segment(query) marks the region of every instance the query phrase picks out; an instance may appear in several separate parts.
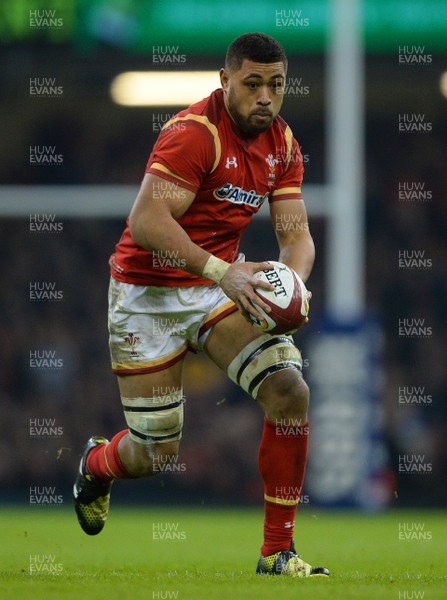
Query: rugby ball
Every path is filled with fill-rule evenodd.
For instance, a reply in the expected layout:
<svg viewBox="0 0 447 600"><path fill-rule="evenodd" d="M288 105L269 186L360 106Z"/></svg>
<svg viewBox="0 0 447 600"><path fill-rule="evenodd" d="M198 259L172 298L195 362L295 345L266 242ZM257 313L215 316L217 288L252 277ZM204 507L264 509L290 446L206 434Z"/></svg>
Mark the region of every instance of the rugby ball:
<svg viewBox="0 0 447 600"><path fill-rule="evenodd" d="M305 322L309 311L308 293L304 283L298 275L286 265L276 261L266 261L275 268L269 270L265 270L255 273L255 278L270 283L276 288L272 291L261 288L255 288L256 294L267 304L271 307L271 312L267 313L254 302L255 307L262 314L262 319L258 319L250 315L252 321L255 326L267 333L274 334L282 334L294 331Z"/></svg>

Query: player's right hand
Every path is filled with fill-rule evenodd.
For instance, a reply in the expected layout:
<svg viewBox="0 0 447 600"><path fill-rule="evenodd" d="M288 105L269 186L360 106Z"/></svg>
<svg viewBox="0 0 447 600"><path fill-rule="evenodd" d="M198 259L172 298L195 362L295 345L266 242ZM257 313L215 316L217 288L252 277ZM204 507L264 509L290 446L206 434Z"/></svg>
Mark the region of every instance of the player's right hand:
<svg viewBox="0 0 447 600"><path fill-rule="evenodd" d="M274 286L268 283L253 277L256 272L264 270L269 270L273 268L271 264L266 262L259 263L247 262L240 262L230 265L220 283L220 286L228 297L233 300L241 313L248 322L252 323L249 317L249 313L258 319L262 319L262 315L257 310L254 305L254 302L267 313L272 309L255 293L255 287L259 287L268 290L274 290Z"/></svg>

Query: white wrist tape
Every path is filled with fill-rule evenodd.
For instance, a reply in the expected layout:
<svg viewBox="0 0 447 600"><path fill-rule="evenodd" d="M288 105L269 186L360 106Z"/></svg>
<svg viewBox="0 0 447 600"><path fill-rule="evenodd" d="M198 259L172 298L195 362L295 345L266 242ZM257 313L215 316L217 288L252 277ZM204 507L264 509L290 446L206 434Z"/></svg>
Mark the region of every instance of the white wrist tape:
<svg viewBox="0 0 447 600"><path fill-rule="evenodd" d="M211 255L204 267L202 274L203 278L209 279L219 284L224 276L226 272L231 265L228 263L212 255Z"/></svg>

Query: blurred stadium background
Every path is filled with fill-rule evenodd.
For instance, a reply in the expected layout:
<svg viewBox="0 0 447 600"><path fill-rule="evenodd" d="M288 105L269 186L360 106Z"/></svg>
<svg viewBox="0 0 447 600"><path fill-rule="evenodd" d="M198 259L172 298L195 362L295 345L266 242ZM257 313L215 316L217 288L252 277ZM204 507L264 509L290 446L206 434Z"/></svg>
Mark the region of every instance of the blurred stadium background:
<svg viewBox="0 0 447 600"><path fill-rule="evenodd" d="M226 46L241 33L258 30L273 35L285 46L289 57L289 89L282 113L301 145L305 161L305 197L317 250L317 261L309 285L313 293L311 323L295 336L305 358L305 374L312 384L312 452L303 500L313 506L351 506L363 508L442 506L447 500L446 408L447 380L445 365L447 261L445 243L447 218L445 152L447 125L447 3L434 0L363 0L361 10L360 78L357 87L346 86L344 119L349 119L353 95L360 101L357 166L348 158L334 163L334 140L329 123L334 79L346 77L346 71L333 72L331 38L337 4L354 11L354 2L256 0L218 2L162 0L3 0L0 9L1 78L0 211L2 228L1 357L2 432L0 464L1 500L30 507L32 488L51 487L64 504L70 505L70 489L80 450L91 433L110 435L124 426L116 381L109 368L106 323L108 259L119 237L161 124L183 106L122 106L111 98L111 85L116 76L127 71L217 71L222 65ZM263 420L255 404L202 357L190 355L185 373L186 421L178 472L116 486L114 502L221 504L259 505L262 491L255 458ZM338 232L350 257L359 257L364 271L357 276L356 305L348 288L343 320L339 310L331 314L331 276L344 277L340 263L331 274L333 240L334 164L340 186L357 181L358 230L347 213L338 213ZM272 225L259 215L246 233L242 247L250 261L277 257ZM422 115L422 122L411 134L398 129L403 115ZM34 356L56 359L52 368L35 368ZM53 164L36 163L42 152Z"/></svg>

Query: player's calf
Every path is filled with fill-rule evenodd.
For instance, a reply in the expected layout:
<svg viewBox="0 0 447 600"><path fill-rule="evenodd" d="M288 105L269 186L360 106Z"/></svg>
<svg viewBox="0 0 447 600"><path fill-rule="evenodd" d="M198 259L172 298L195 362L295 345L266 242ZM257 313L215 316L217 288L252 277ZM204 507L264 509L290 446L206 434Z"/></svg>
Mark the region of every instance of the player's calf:
<svg viewBox="0 0 447 600"><path fill-rule="evenodd" d="M120 450L120 454L128 472L134 477L154 476L162 472L166 467L169 464L177 458L179 449L179 441L144 444L136 442L129 436L121 441Z"/></svg>

